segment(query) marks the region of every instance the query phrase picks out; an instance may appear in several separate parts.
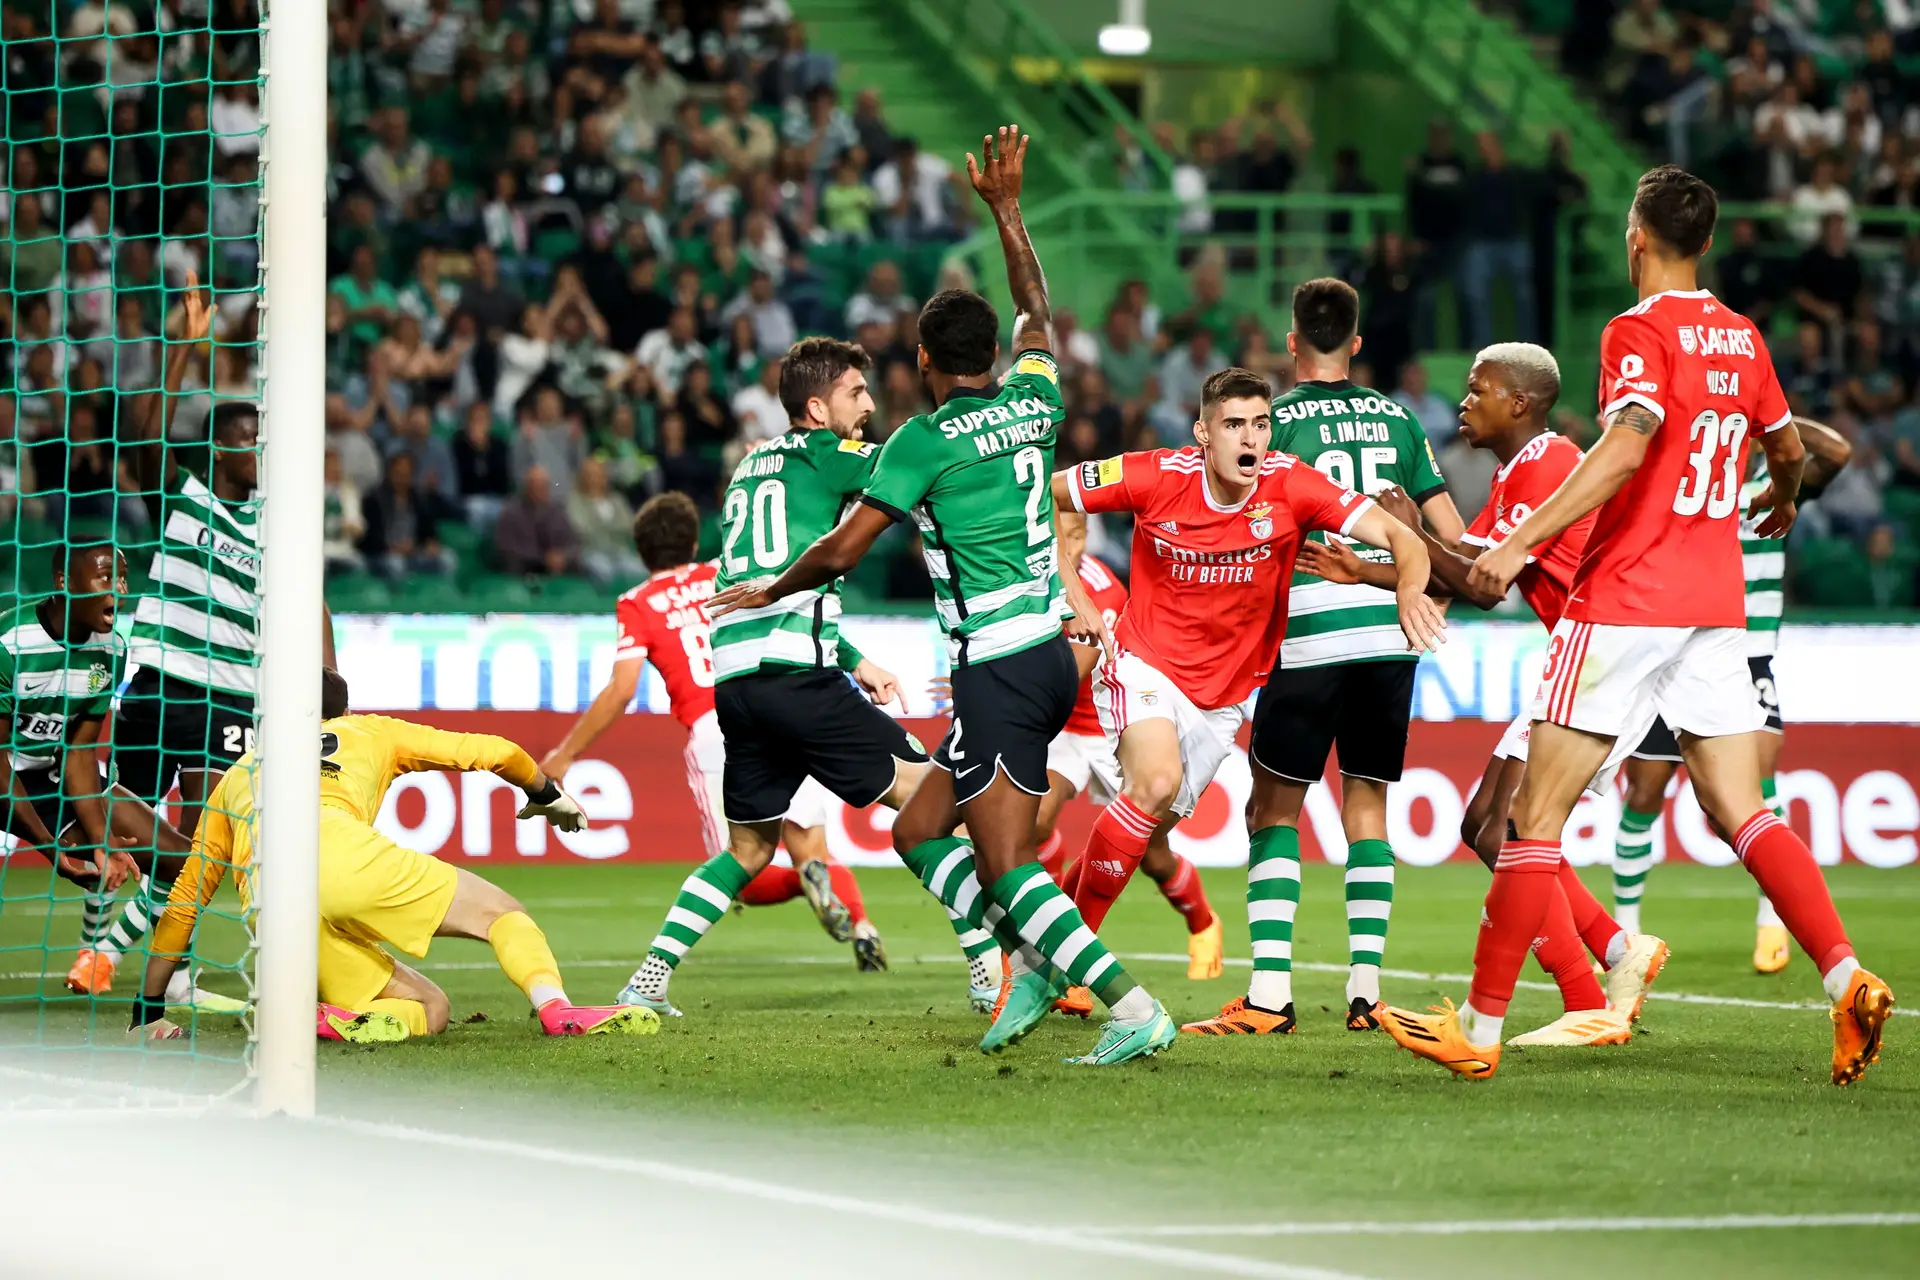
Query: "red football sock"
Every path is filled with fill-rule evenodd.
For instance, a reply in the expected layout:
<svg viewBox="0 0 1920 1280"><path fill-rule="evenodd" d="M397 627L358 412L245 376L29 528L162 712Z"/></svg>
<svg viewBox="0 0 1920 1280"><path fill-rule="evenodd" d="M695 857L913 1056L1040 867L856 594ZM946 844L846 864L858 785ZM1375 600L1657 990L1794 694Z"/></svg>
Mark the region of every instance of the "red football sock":
<svg viewBox="0 0 1920 1280"><path fill-rule="evenodd" d="M1060 888L1070 899L1078 894L1085 864L1085 858L1076 857L1067 863L1059 881Z"/></svg>
<svg viewBox="0 0 1920 1280"><path fill-rule="evenodd" d="M1610 942L1623 931L1583 882L1574 868L1563 858L1558 875L1570 913L1570 922L1587 949L1604 967L1608 967L1607 955Z"/></svg>
<svg viewBox="0 0 1920 1280"><path fill-rule="evenodd" d="M1469 997L1474 1010L1491 1017L1503 1017L1534 939L1540 935L1558 885L1557 872L1561 859L1559 840L1508 840L1500 849L1475 951L1475 968Z"/></svg>
<svg viewBox="0 0 1920 1280"><path fill-rule="evenodd" d="M751 879L735 900L749 906L775 905L789 901L801 895L799 874L794 869L770 864L760 873Z"/></svg>
<svg viewBox="0 0 1920 1280"><path fill-rule="evenodd" d="M1065 867L1065 855L1064 838L1056 828L1038 848L1038 858L1042 866L1057 885L1063 883Z"/></svg>
<svg viewBox="0 0 1920 1280"><path fill-rule="evenodd" d="M830 859L828 864L833 888L836 895L849 910L852 923L857 924L867 920L862 894L857 880L851 868Z"/></svg>
<svg viewBox="0 0 1920 1280"><path fill-rule="evenodd" d="M1081 861L1084 869L1073 900L1088 928L1097 932L1109 910L1139 865L1157 822L1123 795L1107 806L1095 824Z"/></svg>
<svg viewBox="0 0 1920 1280"><path fill-rule="evenodd" d="M1200 933L1213 923L1214 914L1195 866L1184 857L1175 854L1177 865L1176 873L1160 886L1161 891L1171 905L1185 917L1190 933Z"/></svg>
<svg viewBox="0 0 1920 1280"><path fill-rule="evenodd" d="M1823 976L1842 960L1855 955L1822 874L1808 846L1773 812L1763 809L1748 819L1737 831L1732 845L1777 911L1789 932L1807 953Z"/></svg>
<svg viewBox="0 0 1920 1280"><path fill-rule="evenodd" d="M1580 944L1567 894L1556 886L1550 902L1542 935L1534 940L1533 952L1536 958L1559 986L1565 1011L1572 1012L1606 1008L1606 998L1594 974L1586 952Z"/></svg>

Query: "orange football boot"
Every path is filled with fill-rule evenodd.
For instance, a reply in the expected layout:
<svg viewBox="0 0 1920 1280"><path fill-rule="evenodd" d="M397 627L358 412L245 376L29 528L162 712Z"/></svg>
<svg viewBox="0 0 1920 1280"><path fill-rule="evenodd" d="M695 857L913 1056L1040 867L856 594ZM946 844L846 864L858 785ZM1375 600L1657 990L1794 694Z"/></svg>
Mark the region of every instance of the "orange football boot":
<svg viewBox="0 0 1920 1280"><path fill-rule="evenodd" d="M1422 1014L1384 1005L1379 1006L1377 1015L1383 1028L1397 1044L1418 1056L1431 1060L1468 1079L1481 1080L1492 1078L1498 1066L1502 1045L1476 1046L1467 1041L1460 1024L1458 1013L1451 1000L1445 1000L1441 1006L1433 1006L1428 1014Z"/></svg>
<svg viewBox="0 0 1920 1280"><path fill-rule="evenodd" d="M1082 986L1070 986L1065 995L1055 1001L1054 1011L1064 1015L1086 1018L1090 1017L1093 1010L1093 999L1090 988Z"/></svg>
<svg viewBox="0 0 1920 1280"><path fill-rule="evenodd" d="M65 978L67 989L78 995L98 996L110 993L118 959L91 949L81 949Z"/></svg>
<svg viewBox="0 0 1920 1280"><path fill-rule="evenodd" d="M1294 1034L1297 1029L1293 1002L1289 1002L1277 1013L1250 1005L1242 995L1227 1002L1215 1017L1182 1025L1180 1031L1203 1035L1279 1035Z"/></svg>
<svg viewBox="0 0 1920 1280"><path fill-rule="evenodd" d="M1859 1080L1867 1068L1878 1060L1884 1026L1890 1017L1896 1001L1888 985L1866 969L1857 969L1842 998L1834 1003L1830 1014L1834 1027L1834 1043L1831 1080L1834 1085L1845 1086Z"/></svg>

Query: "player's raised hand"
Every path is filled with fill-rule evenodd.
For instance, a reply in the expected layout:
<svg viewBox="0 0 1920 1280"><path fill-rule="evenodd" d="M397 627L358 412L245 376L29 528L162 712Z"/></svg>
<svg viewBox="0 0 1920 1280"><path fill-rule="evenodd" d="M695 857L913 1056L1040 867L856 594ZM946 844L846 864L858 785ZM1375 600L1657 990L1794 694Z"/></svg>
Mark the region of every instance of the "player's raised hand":
<svg viewBox="0 0 1920 1280"><path fill-rule="evenodd" d="M1797 520L1797 504L1793 501L1780 501L1775 495L1775 488L1770 482L1754 499L1749 508L1749 518L1759 517L1763 512L1768 514L1756 527L1756 535L1763 538L1774 539L1785 537Z"/></svg>
<svg viewBox="0 0 1920 1280"><path fill-rule="evenodd" d="M980 159L970 152L966 156L969 178L976 193L992 208L1017 201L1021 193L1024 173L1024 160L1030 138L1015 124L1010 124L983 138Z"/></svg>
<svg viewBox="0 0 1920 1280"><path fill-rule="evenodd" d="M1344 542L1336 543L1305 542L1300 545L1296 563L1300 570L1334 583L1348 585L1360 583L1362 561Z"/></svg>
<svg viewBox="0 0 1920 1280"><path fill-rule="evenodd" d="M563 832L577 832L586 825L586 818L579 806L549 775L549 781L555 793L552 798L544 802L538 802L530 798L516 816L521 819L544 817Z"/></svg>
<svg viewBox="0 0 1920 1280"><path fill-rule="evenodd" d="M764 583L740 583L716 593L707 603L706 610L710 621L737 610L763 608L774 603L774 598L766 592Z"/></svg>
<svg viewBox="0 0 1920 1280"><path fill-rule="evenodd" d="M898 678L869 659L862 658L852 673L855 680L876 706L884 706L900 696ZM906 708L902 700L902 710Z"/></svg>
<svg viewBox="0 0 1920 1280"><path fill-rule="evenodd" d="M1477 557L1469 574L1469 583L1475 590L1504 597L1526 563L1526 549L1512 537Z"/></svg>
<svg viewBox="0 0 1920 1280"><path fill-rule="evenodd" d="M1397 594L1398 620L1412 652L1418 653L1437 650L1446 640L1446 621L1444 612L1438 602L1423 593L1401 592Z"/></svg>
<svg viewBox="0 0 1920 1280"><path fill-rule="evenodd" d="M186 288L181 300L182 310L182 331L178 337L184 342L203 342L211 332L212 310L206 293L200 289L197 273L189 270L186 274Z"/></svg>

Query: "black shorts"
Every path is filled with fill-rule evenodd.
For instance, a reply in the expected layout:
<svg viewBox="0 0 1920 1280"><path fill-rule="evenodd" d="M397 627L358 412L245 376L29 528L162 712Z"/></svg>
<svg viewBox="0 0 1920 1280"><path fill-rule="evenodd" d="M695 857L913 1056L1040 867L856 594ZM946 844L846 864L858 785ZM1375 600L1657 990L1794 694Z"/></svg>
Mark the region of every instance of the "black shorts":
<svg viewBox="0 0 1920 1280"><path fill-rule="evenodd" d="M141 668L129 683L114 717L112 736L113 759L118 782L138 797L157 806L173 786L178 771L223 773L254 745L256 713L252 699L171 678L153 668Z"/></svg>
<svg viewBox="0 0 1920 1280"><path fill-rule="evenodd" d="M1080 678L1070 642L1062 635L1010 655L956 667L951 674L954 724L932 755L933 764L952 774L956 804L968 803L990 786L996 772L1004 772L1017 788L1041 796L1049 790L1046 765L1049 745L1065 727L1077 698Z"/></svg>
<svg viewBox="0 0 1920 1280"><path fill-rule="evenodd" d="M1629 755L1634 759L1679 764L1683 762L1674 732L1661 717L1657 716L1640 743Z"/></svg>
<svg viewBox="0 0 1920 1280"><path fill-rule="evenodd" d="M64 780L58 767L50 769L23 769L15 771L14 776L45 829L57 839L77 823L77 814L65 799ZM24 823L13 818L9 809L8 830L22 840L37 844ZM54 866L56 874L90 889L97 882L98 876L75 877L67 873L55 859ZM52 851L41 849L43 853L50 855Z"/></svg>
<svg viewBox="0 0 1920 1280"><path fill-rule="evenodd" d="M744 824L778 820L786 814L801 783L810 775L851 806L861 809L878 801L894 785L897 761L924 762L928 755L901 724L876 707L836 668L757 672L721 682L715 688L716 713L727 751L722 786L726 820Z"/></svg>
<svg viewBox="0 0 1920 1280"><path fill-rule="evenodd" d="M1399 781L1404 767L1416 662L1390 659L1275 670L1257 700L1250 743L1251 756L1266 770L1288 780L1310 784L1323 778L1330 749L1337 746L1341 774L1383 782Z"/></svg>
<svg viewBox="0 0 1920 1280"><path fill-rule="evenodd" d="M1765 729L1776 734L1784 734L1784 723L1781 715L1778 694L1772 670L1772 655L1749 655L1748 660L1749 669L1757 701L1765 715Z"/></svg>

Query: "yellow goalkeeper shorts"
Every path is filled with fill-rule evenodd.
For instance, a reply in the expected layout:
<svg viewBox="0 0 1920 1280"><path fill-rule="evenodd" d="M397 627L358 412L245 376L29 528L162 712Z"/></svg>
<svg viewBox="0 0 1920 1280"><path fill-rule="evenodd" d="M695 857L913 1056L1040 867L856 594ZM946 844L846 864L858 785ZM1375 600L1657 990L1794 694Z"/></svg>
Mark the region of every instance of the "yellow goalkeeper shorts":
<svg viewBox="0 0 1920 1280"><path fill-rule="evenodd" d="M320 923L318 951L318 996L321 1001L358 1011L363 1010L386 989L394 971L395 961L377 946L343 931L323 919Z"/></svg>
<svg viewBox="0 0 1920 1280"><path fill-rule="evenodd" d="M401 847L355 816L323 806L320 817L319 900L321 920L345 935L369 942L385 942L412 956L423 956L453 902L458 877L454 866Z"/></svg>

